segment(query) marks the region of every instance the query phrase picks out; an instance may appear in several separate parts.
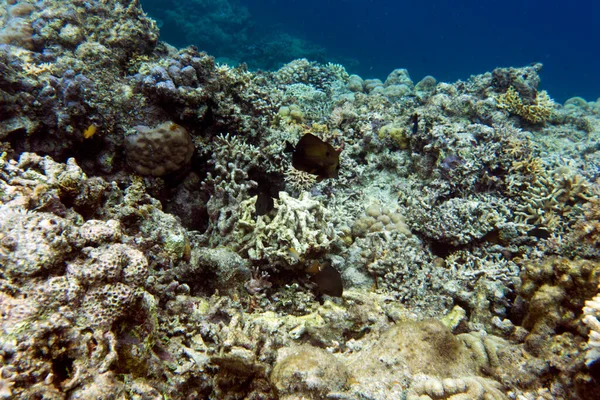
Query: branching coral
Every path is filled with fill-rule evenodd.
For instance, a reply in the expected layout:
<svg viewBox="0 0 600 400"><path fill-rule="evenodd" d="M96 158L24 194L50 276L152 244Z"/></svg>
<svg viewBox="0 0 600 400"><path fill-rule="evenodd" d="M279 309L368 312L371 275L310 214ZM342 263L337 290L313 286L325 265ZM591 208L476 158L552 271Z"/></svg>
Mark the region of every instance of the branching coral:
<svg viewBox="0 0 600 400"><path fill-rule="evenodd" d="M581 212L582 204L592 199L591 185L584 177L566 168L557 168L553 173L547 170L539 157L527 157L522 160L513 162L507 182L508 192L519 199L515 212L515 222L523 224L527 224L545 228L552 231L567 222L572 215L576 215Z"/></svg>
<svg viewBox="0 0 600 400"><path fill-rule="evenodd" d="M310 194L304 191L299 199L295 199L284 192L279 192L279 199L275 199L276 215L272 218L267 215L259 216L254 219L256 198L252 198L243 202L240 207L242 211L236 229L240 244L240 250L247 254L253 260L265 259L277 264L293 265L298 262L298 254L301 258L311 251L320 251L327 250L335 236L335 232L329 220L329 211L318 201L311 198Z"/></svg>
<svg viewBox="0 0 600 400"><path fill-rule="evenodd" d="M549 119L552 113L554 107L554 103L548 95L546 91L537 92L535 102L531 104L526 104L521 97L518 91L512 86L510 86L505 93L498 96L497 99L497 104L498 108L506 110L511 113L518 115L526 121L532 123L542 123Z"/></svg>
<svg viewBox="0 0 600 400"><path fill-rule="evenodd" d="M303 171L298 170L291 167L286 170L284 174L284 178L286 185L290 187L293 191L301 192L310 189L316 182L317 178L316 176Z"/></svg>
<svg viewBox="0 0 600 400"><path fill-rule="evenodd" d="M600 359L600 292L593 299L586 301L583 310L584 316L583 321L588 327L590 329L588 343L588 347L585 358L588 366L596 362Z"/></svg>
<svg viewBox="0 0 600 400"><path fill-rule="evenodd" d="M596 189L595 194L597 196L589 198L587 203L582 206L583 211L583 215L574 226L574 234L577 239L583 239L596 246L600 246L600 197L598 197L600 190Z"/></svg>
<svg viewBox="0 0 600 400"><path fill-rule="evenodd" d="M249 197L248 191L257 186L256 182L249 180L248 171L259 164L261 155L257 147L248 144L239 137L226 134L216 136L210 147L205 150L211 152L211 159L209 163L213 165L214 172L210 173L203 184L204 188L211 196L207 204L207 210L210 220L208 231L211 235L211 241L218 245L220 238L230 234L241 215L240 206L241 202Z"/></svg>

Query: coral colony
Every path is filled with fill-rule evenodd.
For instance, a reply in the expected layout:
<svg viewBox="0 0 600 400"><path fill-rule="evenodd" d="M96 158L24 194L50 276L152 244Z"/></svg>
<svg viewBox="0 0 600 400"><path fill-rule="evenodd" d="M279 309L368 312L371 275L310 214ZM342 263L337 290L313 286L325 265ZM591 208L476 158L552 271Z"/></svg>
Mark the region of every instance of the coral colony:
<svg viewBox="0 0 600 400"><path fill-rule="evenodd" d="M0 399L512 399L600 399L600 171L600 103L574 98L561 105L538 88L540 64L519 68L501 68L454 83L438 82L431 76L414 83L405 69L393 70L385 81L349 75L342 65L295 60L270 73L217 64L211 56L191 47L178 50L158 40L157 24L143 13L137 1L9 1L0 5Z"/></svg>

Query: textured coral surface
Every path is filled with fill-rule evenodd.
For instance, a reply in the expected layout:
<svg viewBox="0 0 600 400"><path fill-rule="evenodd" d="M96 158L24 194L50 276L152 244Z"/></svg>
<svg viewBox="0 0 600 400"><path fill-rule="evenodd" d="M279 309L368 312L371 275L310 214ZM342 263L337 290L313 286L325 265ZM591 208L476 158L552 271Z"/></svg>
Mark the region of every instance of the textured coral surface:
<svg viewBox="0 0 600 400"><path fill-rule="evenodd" d="M540 87L540 63L521 68L501 68L454 83L438 82L433 76L414 83L406 69L396 69L384 80L349 75L342 65L297 59L274 71L249 72L244 65L232 68L193 48L178 49L158 40L157 24L145 15L137 1L10 1L0 3L0 398L31 399L562 399L600 399L600 206L600 104L576 98L558 105ZM339 177L327 180L293 168L289 147L309 132L341 151ZM322 286L340 284L336 274L319 275L333 268L341 274L342 297L330 297Z"/></svg>

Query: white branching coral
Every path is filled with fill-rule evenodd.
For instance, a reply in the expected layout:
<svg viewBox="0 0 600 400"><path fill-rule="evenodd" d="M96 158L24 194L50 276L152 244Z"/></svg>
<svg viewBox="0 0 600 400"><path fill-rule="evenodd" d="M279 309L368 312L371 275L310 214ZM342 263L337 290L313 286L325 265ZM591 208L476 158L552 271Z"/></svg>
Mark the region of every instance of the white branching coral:
<svg viewBox="0 0 600 400"><path fill-rule="evenodd" d="M588 348L585 357L587 366L589 366L600 359L600 292L593 299L586 301L583 310L584 315L583 321L590 329L588 341Z"/></svg>
<svg viewBox="0 0 600 400"><path fill-rule="evenodd" d="M266 259L273 263L292 265L298 263L298 256L302 257L309 251L320 251L327 250L335 234L333 227L329 221L330 213L319 201L312 199L309 193L303 192L299 199L295 199L285 192L280 192L274 206L277 212L273 218L267 215L254 217L256 196L241 203L242 214L236 229L240 237L240 250L246 252L251 259L255 260Z"/></svg>

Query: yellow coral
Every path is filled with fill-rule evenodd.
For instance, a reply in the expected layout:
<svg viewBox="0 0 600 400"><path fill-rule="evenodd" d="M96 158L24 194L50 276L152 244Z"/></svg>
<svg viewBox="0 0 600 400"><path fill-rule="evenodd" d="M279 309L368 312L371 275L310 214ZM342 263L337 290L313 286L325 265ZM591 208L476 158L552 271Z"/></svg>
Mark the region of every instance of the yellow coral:
<svg viewBox="0 0 600 400"><path fill-rule="evenodd" d="M50 63L32 64L34 63L26 63L22 66L26 74L31 75L39 75L46 72L52 72L53 70L53 65Z"/></svg>
<svg viewBox="0 0 600 400"><path fill-rule="evenodd" d="M538 92L534 103L530 104L525 104L522 99L517 90L511 85L504 94L500 94L497 98L497 104L498 108L506 110L511 113L515 114L527 121L533 123L540 123L544 122L550 118L554 104L553 100L548 95L546 91Z"/></svg>
<svg viewBox="0 0 600 400"><path fill-rule="evenodd" d="M405 129L400 126L393 123L382 126L378 133L378 138L382 139L388 136L394 144L395 143L400 149L407 149L409 145L409 139L405 131Z"/></svg>

